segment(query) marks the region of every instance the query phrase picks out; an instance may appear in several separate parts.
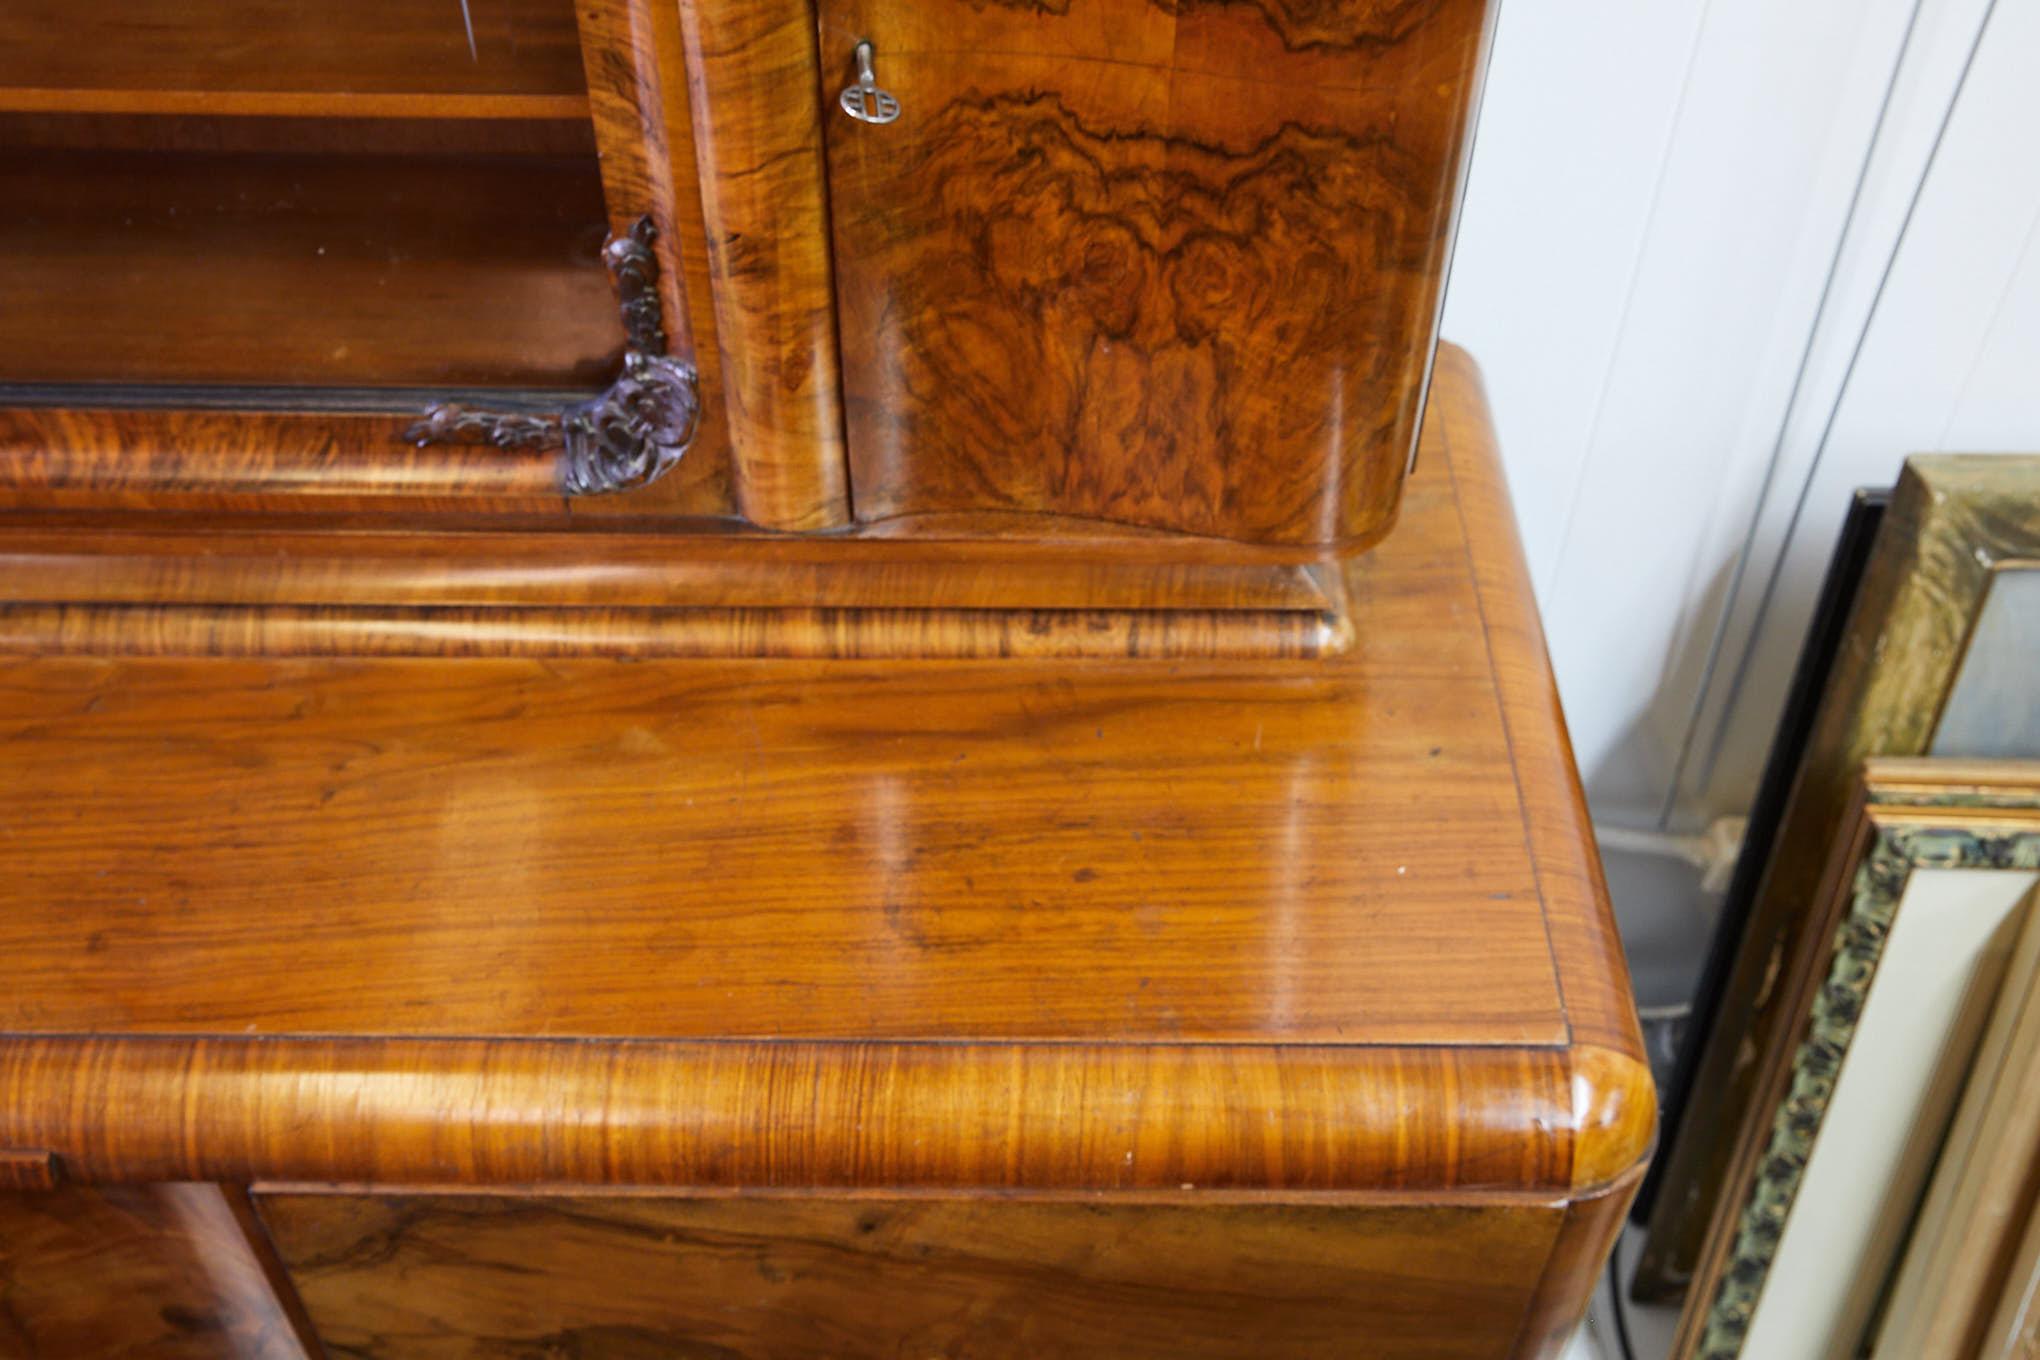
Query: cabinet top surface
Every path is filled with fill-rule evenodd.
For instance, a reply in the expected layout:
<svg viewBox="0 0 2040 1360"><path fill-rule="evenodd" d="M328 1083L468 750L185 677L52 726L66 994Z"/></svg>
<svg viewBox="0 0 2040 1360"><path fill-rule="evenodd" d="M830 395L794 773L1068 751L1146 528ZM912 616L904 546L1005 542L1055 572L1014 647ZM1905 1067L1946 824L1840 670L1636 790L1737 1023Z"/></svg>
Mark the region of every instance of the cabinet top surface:
<svg viewBox="0 0 2040 1360"><path fill-rule="evenodd" d="M1399 530L1350 570L1356 644L1333 662L1184 663L29 659L0 664L0 954L8 960L0 1029L20 1034L351 1035L1211 1044L1602 1045L1628 1050L1621 973L1522 566L1470 365L1448 350Z"/></svg>

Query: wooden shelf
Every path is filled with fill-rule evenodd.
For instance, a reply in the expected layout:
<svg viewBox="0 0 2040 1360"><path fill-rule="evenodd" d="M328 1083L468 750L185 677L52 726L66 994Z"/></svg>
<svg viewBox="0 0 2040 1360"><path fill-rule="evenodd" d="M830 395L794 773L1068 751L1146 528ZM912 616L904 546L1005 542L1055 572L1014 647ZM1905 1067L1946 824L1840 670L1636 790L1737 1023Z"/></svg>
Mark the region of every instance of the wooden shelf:
<svg viewBox="0 0 2040 1360"><path fill-rule="evenodd" d="M0 8L0 112L452 118L587 117L585 78L572 0L467 0L472 37L460 3L421 5L410 0L117 0L12 0Z"/></svg>
<svg viewBox="0 0 2040 1360"><path fill-rule="evenodd" d="M611 374L623 339L609 282L598 258L607 218L594 157L165 152L0 149L0 241L0 382L602 387Z"/></svg>
<svg viewBox="0 0 2040 1360"><path fill-rule="evenodd" d="M35 88L0 87L0 113L142 114L176 116L252 116L341 118L550 119L588 117L588 101L583 94L483 94L367 93L343 91L234 91Z"/></svg>

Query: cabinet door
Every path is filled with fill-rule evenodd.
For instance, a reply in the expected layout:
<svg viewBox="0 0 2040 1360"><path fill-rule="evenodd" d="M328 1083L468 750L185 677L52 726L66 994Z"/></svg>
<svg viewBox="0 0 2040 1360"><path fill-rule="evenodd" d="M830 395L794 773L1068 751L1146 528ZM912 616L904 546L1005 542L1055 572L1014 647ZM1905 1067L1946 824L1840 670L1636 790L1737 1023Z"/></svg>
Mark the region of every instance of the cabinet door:
<svg viewBox="0 0 2040 1360"><path fill-rule="evenodd" d="M426 5L413 0L19 0L0 7L0 332L0 491L16 505L102 495L155 506L201 496L334 505L334 498L508 498L536 506L674 480L649 500L668 509L723 514L729 502L714 372L702 373L686 280L702 250L676 13L648 0L478 0Z"/></svg>
<svg viewBox="0 0 2040 1360"><path fill-rule="evenodd" d="M502 1356L717 1357L721 1360L879 1360L931 1356L1008 1360L1209 1360L1352 1354L1359 1344L1375 1360L1481 1360L1508 1352L1556 1241L1562 1209L1525 1201L1453 1205L1152 1201L1083 1198L781 1195L689 1199L620 1194L598 1196L264 1194L260 1213L328 1352L368 1360Z"/></svg>
<svg viewBox="0 0 2040 1360"><path fill-rule="evenodd" d="M860 519L982 511L1039 512L1271 543L1362 546L1386 529L1415 439L1486 17L1485 0L821 0L821 57L850 465ZM862 121L855 52L869 42L872 84L893 98L892 121Z"/></svg>

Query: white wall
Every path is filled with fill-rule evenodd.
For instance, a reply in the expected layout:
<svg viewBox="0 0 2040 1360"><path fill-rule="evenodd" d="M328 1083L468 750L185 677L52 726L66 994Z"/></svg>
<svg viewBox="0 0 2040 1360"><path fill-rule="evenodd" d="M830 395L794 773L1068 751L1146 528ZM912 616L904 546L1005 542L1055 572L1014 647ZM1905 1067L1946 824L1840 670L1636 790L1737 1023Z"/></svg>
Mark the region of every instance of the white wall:
<svg viewBox="0 0 2040 1360"><path fill-rule="evenodd" d="M2019 69L2040 52L2040 0L1663 0L1628 6L1577 0L1504 0L1443 330L1482 362L1580 761L1598 817L1632 825L1693 821L1745 807L1849 489L1890 481L1904 452L1954 447L2040 450L2040 292L2040 250L2031 248L2040 202L2040 80Z"/></svg>

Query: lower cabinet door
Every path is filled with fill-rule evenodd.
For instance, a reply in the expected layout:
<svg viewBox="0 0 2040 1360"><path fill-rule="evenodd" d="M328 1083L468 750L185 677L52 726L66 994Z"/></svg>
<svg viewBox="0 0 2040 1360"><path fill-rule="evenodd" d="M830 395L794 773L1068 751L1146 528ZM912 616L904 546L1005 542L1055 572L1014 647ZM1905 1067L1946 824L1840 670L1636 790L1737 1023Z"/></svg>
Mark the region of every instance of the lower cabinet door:
<svg viewBox="0 0 2040 1360"><path fill-rule="evenodd" d="M1135 1200L749 1195L685 1199L631 1195L355 1194L290 1192L258 1195L261 1216L329 1357L771 1357L775 1360L832 1357L1256 1357L1358 1355L1383 1360L1494 1360L1513 1353L1565 1213L1562 1206L1516 1201L1483 1206L1284 1204L1224 1197Z"/></svg>

